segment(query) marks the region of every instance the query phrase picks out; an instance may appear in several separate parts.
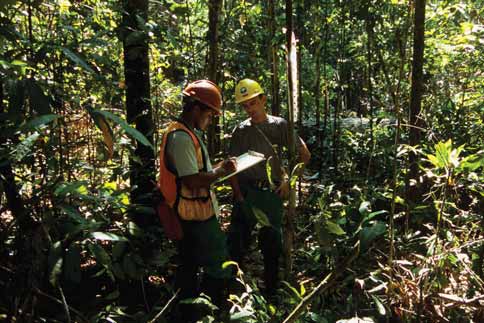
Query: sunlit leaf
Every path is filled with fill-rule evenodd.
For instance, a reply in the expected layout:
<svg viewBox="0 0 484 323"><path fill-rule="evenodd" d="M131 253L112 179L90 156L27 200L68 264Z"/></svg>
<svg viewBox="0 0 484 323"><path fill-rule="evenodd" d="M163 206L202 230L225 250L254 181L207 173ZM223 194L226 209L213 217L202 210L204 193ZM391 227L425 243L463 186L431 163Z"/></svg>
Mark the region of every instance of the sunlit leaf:
<svg viewBox="0 0 484 323"><path fill-rule="evenodd" d="M252 211L258 222L259 223L263 226L271 226L270 222L266 214L260 209L256 207L252 207Z"/></svg>
<svg viewBox="0 0 484 323"><path fill-rule="evenodd" d="M19 162L24 159L27 155L31 154L34 146L38 139L40 135L38 132L35 132L23 140L13 149L11 153L13 160Z"/></svg>
<svg viewBox="0 0 484 323"><path fill-rule="evenodd" d="M94 239L100 240L115 241L128 241L128 239L124 237L111 233L99 232L94 232L90 234L92 235Z"/></svg>
<svg viewBox="0 0 484 323"><path fill-rule="evenodd" d="M94 121L96 125L101 131L103 135L103 141L108 152L108 159L112 158L113 154L114 141L114 137L113 132L109 124L106 119L102 114L98 113L94 110L90 109L87 110Z"/></svg>
<svg viewBox="0 0 484 323"><path fill-rule="evenodd" d="M328 220L325 223L326 230L331 233L337 235L343 235L347 233L340 227L340 225L334 222Z"/></svg>
<svg viewBox="0 0 484 323"><path fill-rule="evenodd" d="M386 314L386 309L385 307L379 299L378 297L372 294L370 294L373 300L374 301L377 308L378 313L383 316L387 315Z"/></svg>
<svg viewBox="0 0 484 323"><path fill-rule="evenodd" d="M154 149L152 145L144 135L140 132L134 128L130 126L127 122L118 116L114 114L107 111L95 110L93 111L96 113L98 113L120 125L123 130L129 135L144 145Z"/></svg>
<svg viewBox="0 0 484 323"><path fill-rule="evenodd" d="M63 256L62 241L58 241L51 245L49 252L48 260L49 270L49 282L54 286L58 286L59 278L62 272L63 262Z"/></svg>
<svg viewBox="0 0 484 323"><path fill-rule="evenodd" d="M360 204L359 209L359 213L364 216L369 214L371 211L371 203L367 201L364 201Z"/></svg>
<svg viewBox="0 0 484 323"><path fill-rule="evenodd" d="M85 70L90 73L95 73L95 72L80 56L76 53L67 48L63 47L61 47L62 52L73 62Z"/></svg>

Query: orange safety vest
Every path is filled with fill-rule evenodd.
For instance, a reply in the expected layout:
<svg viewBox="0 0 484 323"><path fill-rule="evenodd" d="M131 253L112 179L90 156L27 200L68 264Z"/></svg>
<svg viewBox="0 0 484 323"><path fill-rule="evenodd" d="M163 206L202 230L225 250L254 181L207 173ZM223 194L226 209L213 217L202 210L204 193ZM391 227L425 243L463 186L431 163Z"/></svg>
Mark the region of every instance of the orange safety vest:
<svg viewBox="0 0 484 323"><path fill-rule="evenodd" d="M193 221L203 221L209 219L214 213L209 188L203 188L191 189L184 185L178 177L167 168L165 151L168 135L173 132L179 130L187 132L190 136L194 144L199 171L206 171L206 162L203 156L202 148L198 139L194 133L189 128L179 121L174 121L169 124L167 128L165 128L160 149L160 170L158 186L164 198L166 204L175 210L181 219Z"/></svg>

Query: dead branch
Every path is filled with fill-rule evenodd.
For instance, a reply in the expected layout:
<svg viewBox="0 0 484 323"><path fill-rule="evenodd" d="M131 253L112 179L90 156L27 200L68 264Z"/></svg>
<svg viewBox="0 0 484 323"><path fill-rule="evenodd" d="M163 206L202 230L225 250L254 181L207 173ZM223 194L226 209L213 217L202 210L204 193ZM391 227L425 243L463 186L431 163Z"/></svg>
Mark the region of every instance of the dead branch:
<svg viewBox="0 0 484 323"><path fill-rule="evenodd" d="M305 297L302 300L282 323L291 323L295 321L303 312L306 308L313 300L316 296L322 293L329 288L330 285L335 282L337 278L342 275L349 266L356 258L359 254L360 250L360 243L358 240L353 247L354 253L345 258L343 262L335 267L318 285L315 289Z"/></svg>

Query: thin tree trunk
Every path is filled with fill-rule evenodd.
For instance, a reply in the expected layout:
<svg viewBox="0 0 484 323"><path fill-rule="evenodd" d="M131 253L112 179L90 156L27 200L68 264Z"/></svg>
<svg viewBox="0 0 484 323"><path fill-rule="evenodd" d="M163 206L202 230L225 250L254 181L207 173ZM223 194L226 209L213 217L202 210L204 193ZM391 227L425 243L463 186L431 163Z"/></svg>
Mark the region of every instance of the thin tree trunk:
<svg viewBox="0 0 484 323"><path fill-rule="evenodd" d="M217 84L219 80L218 77L219 62L218 58L219 52L219 20L222 7L222 0L209 0L209 27L207 36L209 44L208 60L207 65L207 78ZM208 130L208 148L211 156L213 156L220 151L220 120L218 116L213 118L213 121Z"/></svg>
<svg viewBox="0 0 484 323"><path fill-rule="evenodd" d="M151 144L153 140L153 129L154 129L150 96L148 41L147 35L140 37L129 37L132 33L143 32L143 26L139 25L140 21L139 17L146 21L148 16L148 0L125 0L124 5L123 24L125 28L123 41L124 59L124 68L126 88L126 104L127 122L135 124L136 129L144 135ZM155 173L154 152L152 148L137 142L133 158L130 159L130 175L131 191L130 198L133 206L139 206L152 207L151 199L154 186ZM142 226L148 225L154 219L154 215L143 214L132 207L130 215L136 223Z"/></svg>
<svg viewBox="0 0 484 323"><path fill-rule="evenodd" d="M338 86L339 90L337 103L334 110L333 118L333 148L332 146L333 154L333 163L334 173L338 175L338 164L339 134L339 111L343 111L344 107L345 94L344 83L346 81L345 52L345 26L346 20L345 7L344 9L345 4L342 0L339 3L342 12L340 25L341 27L340 36L339 57L339 61L337 69L339 74L339 82Z"/></svg>
<svg viewBox="0 0 484 323"><path fill-rule="evenodd" d="M297 111L298 98L297 97L297 66L293 66L297 64L296 43L293 28L293 19L292 15L293 11L292 0L286 0L286 35L287 57L288 90L289 130L289 166L291 171L294 167L295 163L295 150L294 133L295 111ZM285 276L288 280L292 270L292 252L294 241L294 222L296 202L296 197L294 188L291 188L290 193L288 210L285 223L284 242L285 268Z"/></svg>
<svg viewBox="0 0 484 323"><path fill-rule="evenodd" d="M369 146L371 150L367 167L366 177L368 182L371 174L372 161L374 150L374 129L373 120L374 114L373 99L372 76L372 53L371 48L373 36L373 19L371 13L367 12L366 20L367 42L367 81L368 97L367 95L368 103L368 110L369 114L370 138ZM371 4L371 1L368 1L368 8Z"/></svg>
<svg viewBox="0 0 484 323"><path fill-rule="evenodd" d="M423 91L423 71L424 49L425 14L426 0L415 0L414 30L413 59L412 71L411 92L409 115L409 122L410 126L409 133L409 146L415 146L420 143L421 135L422 120L420 116L421 108L421 103ZM417 184L419 171L418 166L418 157L414 152L409 152L409 163L407 195L407 199L411 208L418 201L418 188ZM414 179L415 183L410 184Z"/></svg>
<svg viewBox="0 0 484 323"><path fill-rule="evenodd" d="M301 133L303 129L303 98L302 93L303 89L302 78L302 51L304 39L305 39L304 34L303 18L304 8L305 2L300 2L297 7L296 12L296 25L294 29L297 30L298 41L296 46L297 52L297 69L298 99L297 110L297 115L295 115L295 122L297 122L297 129L298 133ZM302 202L302 176L298 178L298 201L297 205L301 206Z"/></svg>
<svg viewBox="0 0 484 323"><path fill-rule="evenodd" d="M271 76L272 85L271 88L271 111L273 116L279 116L280 114L279 77L278 68L279 62L277 51L278 46L274 43L276 27L275 10L275 5L274 0L269 0L268 3L269 20L270 38L270 54Z"/></svg>
<svg viewBox="0 0 484 323"><path fill-rule="evenodd" d="M316 127L319 132L319 129L321 125L321 99L320 101L321 93L321 59L320 54L321 46L322 45L318 44L315 47L315 51L314 55L316 58L316 78L314 90L314 94L316 110ZM319 141L318 144L319 146Z"/></svg>
<svg viewBox="0 0 484 323"><path fill-rule="evenodd" d="M326 138L326 130L328 125L329 111L329 98L327 76L327 69L326 62L324 59L323 64L323 77L324 91L323 89L324 97L324 107L323 114L324 112L323 124L322 129L318 129L319 133L320 132L318 137L321 154L321 162L319 170L320 170L320 178L323 174L324 160L324 142ZM329 31L329 26L327 22L328 8L326 4L325 11L325 28L323 50L323 57L325 60L327 53L327 47Z"/></svg>

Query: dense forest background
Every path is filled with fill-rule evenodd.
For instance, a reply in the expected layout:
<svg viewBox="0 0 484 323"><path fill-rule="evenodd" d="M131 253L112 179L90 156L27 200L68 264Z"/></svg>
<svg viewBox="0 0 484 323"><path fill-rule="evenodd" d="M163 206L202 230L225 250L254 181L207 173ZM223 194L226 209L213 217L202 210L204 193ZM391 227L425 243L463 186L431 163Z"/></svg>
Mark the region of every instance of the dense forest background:
<svg viewBox="0 0 484 323"><path fill-rule="evenodd" d="M267 91L270 113L287 117L307 143L313 155L310 165L292 189L297 193L291 266L277 300L266 301L258 287L261 269L260 256L255 252L241 278L247 293L232 296L231 320L242 322L336 322L388 322L484 322L484 234L484 2L476 0L392 0L322 1L144 0L105 1L33 0L22 1L2 0L0 10L0 320L26 322L169 322L176 254L173 242L166 239L153 211L152 193L156 179L157 150L163 125L179 113L182 88L191 80L206 78L216 81L223 90L225 112L206 135L213 159L224 157L233 127L247 116L234 102L233 94L236 83L245 76L259 81ZM216 189L222 200L222 224L228 224L231 206L230 187L220 184ZM203 322L215 322L209 314Z"/></svg>

